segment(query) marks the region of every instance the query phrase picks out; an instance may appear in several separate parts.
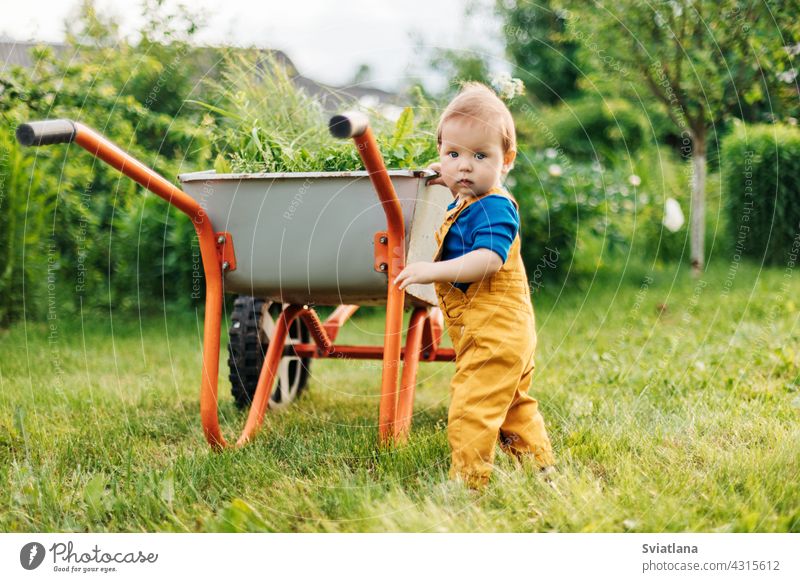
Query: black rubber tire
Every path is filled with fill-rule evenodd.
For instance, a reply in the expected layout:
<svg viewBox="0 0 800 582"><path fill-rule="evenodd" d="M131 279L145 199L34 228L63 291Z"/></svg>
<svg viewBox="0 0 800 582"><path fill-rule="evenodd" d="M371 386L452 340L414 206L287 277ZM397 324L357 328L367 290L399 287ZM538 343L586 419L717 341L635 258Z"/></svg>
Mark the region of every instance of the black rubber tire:
<svg viewBox="0 0 800 582"><path fill-rule="evenodd" d="M258 380L269 344L269 340L261 330L264 317L270 317L274 323L282 309L281 304L249 296L238 296L234 303L229 332L228 359L231 392L238 407L243 409L249 408L256 390ZM287 399L280 378L275 383L270 400L270 408L277 409L287 406L297 399L307 387L311 358L294 359L286 357L279 366L287 366L285 377L289 377L291 396ZM288 341L310 343L310 333L300 318L296 318L290 327Z"/></svg>

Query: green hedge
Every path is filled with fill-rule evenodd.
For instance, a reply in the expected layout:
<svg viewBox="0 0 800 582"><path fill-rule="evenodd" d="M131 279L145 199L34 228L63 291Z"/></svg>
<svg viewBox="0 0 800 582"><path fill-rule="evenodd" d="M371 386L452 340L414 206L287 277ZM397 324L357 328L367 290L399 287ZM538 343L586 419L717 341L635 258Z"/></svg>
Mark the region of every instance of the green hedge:
<svg viewBox="0 0 800 582"><path fill-rule="evenodd" d="M768 125L740 126L722 141L722 164L723 186L729 217L729 235L734 254L752 258L768 264L785 264L794 241L800 234L800 134L800 128L776 124Z"/></svg>
<svg viewBox="0 0 800 582"><path fill-rule="evenodd" d="M608 100L591 97L587 97L564 103L556 108L539 110L527 109L517 116L518 131L522 141L537 149L559 148L575 160L592 160L598 157L615 156L625 152L635 152L647 142L649 128L641 112L628 102L621 100Z"/></svg>
<svg viewBox="0 0 800 582"><path fill-rule="evenodd" d="M562 153L522 149L517 156L514 169L506 183L520 204L522 254L532 291L538 291L546 283L563 282L566 277L578 277L593 273L626 248L625 225L631 222L634 207L634 193L627 183L628 168L603 167L599 165L572 161Z"/></svg>
<svg viewBox="0 0 800 582"><path fill-rule="evenodd" d="M45 321L76 313L107 313L111 307L132 313L161 312L168 307L184 311L203 304L192 289L196 267L192 247L195 237L191 221L109 166L98 161L76 145L26 148L17 145L13 130L22 122L46 118L73 118L96 129L171 181L179 172L209 168L213 161L208 115L198 108L190 109L182 104L203 69L186 43L178 42L158 46L144 40L135 45L106 42L82 46L78 57L75 43L63 58L42 46L32 50L33 69L12 67L0 73L0 317L0 328L22 318Z"/></svg>

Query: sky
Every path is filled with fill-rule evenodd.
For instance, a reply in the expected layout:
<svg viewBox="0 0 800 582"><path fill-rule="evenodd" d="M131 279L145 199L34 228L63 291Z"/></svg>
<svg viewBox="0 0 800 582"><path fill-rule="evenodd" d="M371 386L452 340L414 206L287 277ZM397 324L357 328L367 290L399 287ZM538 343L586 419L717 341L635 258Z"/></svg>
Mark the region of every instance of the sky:
<svg viewBox="0 0 800 582"><path fill-rule="evenodd" d="M216 45L221 44L280 49L287 53L302 74L322 83L341 85L349 83L360 64L367 63L372 70L369 85L391 91L403 87L410 76L420 77L432 89L440 89L443 80L440 74L425 67L425 52L437 47L469 51L476 50L488 56L496 72L510 69L503 56L499 22L491 13L492 0L407 0L397 1L371 0L183 0L196 12L204 15L205 25L195 38L201 44ZM77 10L80 0L36 0L12 3L7 0L0 22L0 36L16 41L35 40L56 42L64 40L64 21ZM144 22L140 1L94 0L100 15L112 16L119 22L121 34L132 38ZM466 17L464 8L467 1L476 7L478 15ZM166 10L172 10L179 2L175 0L165 0Z"/></svg>

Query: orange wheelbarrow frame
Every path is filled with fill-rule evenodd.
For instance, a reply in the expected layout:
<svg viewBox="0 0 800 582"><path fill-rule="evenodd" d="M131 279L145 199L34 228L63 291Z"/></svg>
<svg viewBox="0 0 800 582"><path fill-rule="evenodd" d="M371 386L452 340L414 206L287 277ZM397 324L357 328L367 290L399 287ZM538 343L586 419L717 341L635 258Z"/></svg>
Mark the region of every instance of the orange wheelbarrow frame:
<svg viewBox="0 0 800 582"><path fill-rule="evenodd" d="M289 305L280 313L268 348L245 425L234 446L241 446L250 441L262 426L291 322L299 316L310 331L314 344L296 344L292 346L297 356L318 358L383 359L378 424L380 445L386 445L405 440L410 432L418 364L422 355L423 361L454 361L454 349L440 347L442 332L442 317L438 307L416 307L412 313L407 332L405 348L401 345L405 292L392 282L405 266L405 226L400 204L366 117L358 112L333 116L330 122L331 133L337 137L353 139L384 211L387 222L387 270L388 284L384 346L338 346L333 343L341 327L359 307L354 305L340 305L323 324L315 310L303 305ZM154 171L87 126L70 120L48 120L22 124L17 130L17 140L25 146L36 146L73 142L174 206L191 219L198 237L205 277L206 289L200 405L201 420L206 440L215 451L230 446L221 432L218 409L218 380L223 298L223 273L236 269L234 242L229 233L215 231L210 219L198 202ZM398 389L400 360L404 361Z"/></svg>

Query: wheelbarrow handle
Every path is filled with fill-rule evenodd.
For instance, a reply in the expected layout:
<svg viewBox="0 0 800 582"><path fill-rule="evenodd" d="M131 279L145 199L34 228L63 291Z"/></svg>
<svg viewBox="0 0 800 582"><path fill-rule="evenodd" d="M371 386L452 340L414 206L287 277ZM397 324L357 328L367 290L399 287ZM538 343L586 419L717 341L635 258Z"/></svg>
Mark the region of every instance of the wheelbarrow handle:
<svg viewBox="0 0 800 582"><path fill-rule="evenodd" d="M365 114L355 111L344 112L344 113L332 116L329 121L329 131L334 137L341 138L351 138L360 136L364 134L369 126L368 118Z"/></svg>
<svg viewBox="0 0 800 582"><path fill-rule="evenodd" d="M376 140L369 125L369 118L359 111L348 111L332 116L329 121L329 130L333 136L342 139L352 138L383 208L387 221L389 245L393 259L388 266L387 273L390 283L405 266L405 228L402 207L386 168Z"/></svg>
<svg viewBox="0 0 800 582"><path fill-rule="evenodd" d="M27 146L39 146L63 143L69 143L73 141L77 133L75 125L71 120L61 119L51 120L35 121L22 124L16 129L16 137L20 144Z"/></svg>
<svg viewBox="0 0 800 582"><path fill-rule="evenodd" d="M379 407L379 434L381 443L387 443L394 436L398 394L398 369L400 360L405 290L401 290L393 281L405 266L405 226L401 204L387 171L376 140L370 128L367 116L360 112L350 111L332 117L329 122L329 130L335 138L352 138L383 208L387 222L389 261L387 272L388 280L384 350L384 364L382 372L381 395Z"/></svg>
<svg viewBox="0 0 800 582"><path fill-rule="evenodd" d="M73 142L98 159L110 165L189 216L198 235L206 286L206 303L204 320L203 359L200 405L203 428L208 442L216 449L224 447L226 443L222 435L219 423L217 385L223 297L222 271L224 263L218 245L220 233L216 233L209 218L199 203L160 175L95 131L79 122L67 120L47 120L22 124L16 131L17 138L22 145L43 145Z"/></svg>

